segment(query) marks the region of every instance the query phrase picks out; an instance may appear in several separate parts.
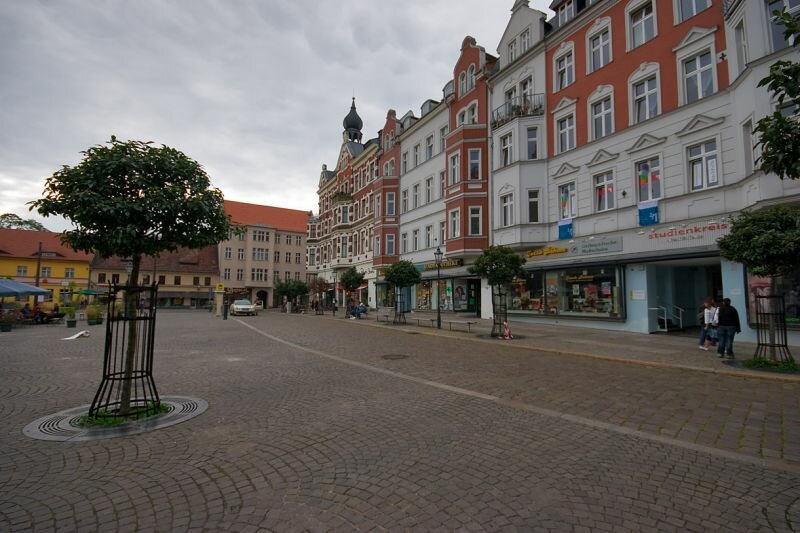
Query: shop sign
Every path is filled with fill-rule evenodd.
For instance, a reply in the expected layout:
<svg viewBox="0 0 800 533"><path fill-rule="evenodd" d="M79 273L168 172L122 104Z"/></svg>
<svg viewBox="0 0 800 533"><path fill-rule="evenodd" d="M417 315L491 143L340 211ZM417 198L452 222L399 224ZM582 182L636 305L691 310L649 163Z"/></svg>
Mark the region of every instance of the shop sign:
<svg viewBox="0 0 800 533"><path fill-rule="evenodd" d="M578 243L577 248L573 247L572 253L576 255L584 255L601 253L618 252L623 250L622 237L616 237L614 238L605 238L589 240Z"/></svg>
<svg viewBox="0 0 800 533"><path fill-rule="evenodd" d="M443 260L440 264L440 269L458 267L463 265L463 258L456 258L452 259ZM428 271L437 269L437 265L435 262L423 264L424 270Z"/></svg>
<svg viewBox="0 0 800 533"><path fill-rule="evenodd" d="M570 283L587 282L594 280L594 275L588 274L581 274L579 275L569 275L565 276L565 281Z"/></svg>
<svg viewBox="0 0 800 533"><path fill-rule="evenodd" d="M574 236L572 220L568 219L569 220L561 220L558 222L559 240L570 239Z"/></svg>
<svg viewBox="0 0 800 533"><path fill-rule="evenodd" d="M724 223L714 223L716 224L696 225L678 228L672 228L665 231L648 233L647 237L651 240L666 239L670 241L679 241L701 239L705 237L710 233L728 230L730 224Z"/></svg>
<svg viewBox="0 0 800 533"><path fill-rule="evenodd" d="M639 226L647 226L659 224L658 200L649 201L640 203L638 207L639 219Z"/></svg>
<svg viewBox="0 0 800 533"><path fill-rule="evenodd" d="M569 252L569 249L565 247L546 247L543 248L527 251L527 258L544 257L551 255L565 254Z"/></svg>

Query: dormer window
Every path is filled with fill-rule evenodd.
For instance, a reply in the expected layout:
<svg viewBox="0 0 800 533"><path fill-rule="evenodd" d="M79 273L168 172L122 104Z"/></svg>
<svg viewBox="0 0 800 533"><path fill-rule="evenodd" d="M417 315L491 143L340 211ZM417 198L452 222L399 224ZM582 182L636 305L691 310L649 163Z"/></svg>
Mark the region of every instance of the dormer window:
<svg viewBox="0 0 800 533"><path fill-rule="evenodd" d="M559 27L565 23L569 20L575 16L573 0L568 0L558 7L558 19Z"/></svg>

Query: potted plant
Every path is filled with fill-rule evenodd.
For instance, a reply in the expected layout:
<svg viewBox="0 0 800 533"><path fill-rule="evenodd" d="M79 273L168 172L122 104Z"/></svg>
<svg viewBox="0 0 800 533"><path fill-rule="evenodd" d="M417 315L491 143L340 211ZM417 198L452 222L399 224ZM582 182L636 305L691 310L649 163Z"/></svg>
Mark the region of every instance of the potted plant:
<svg viewBox="0 0 800 533"><path fill-rule="evenodd" d="M76 316L74 307L70 306L63 306L62 310L67 318L66 320L66 324L68 328L75 328L77 324Z"/></svg>
<svg viewBox="0 0 800 533"><path fill-rule="evenodd" d="M12 310L5 310L0 309L0 332L10 332L12 328L16 318L16 313Z"/></svg>
<svg viewBox="0 0 800 533"><path fill-rule="evenodd" d="M97 325L102 324L103 317L102 314L102 307L97 304L92 304L87 307L86 312L87 321L88 325Z"/></svg>

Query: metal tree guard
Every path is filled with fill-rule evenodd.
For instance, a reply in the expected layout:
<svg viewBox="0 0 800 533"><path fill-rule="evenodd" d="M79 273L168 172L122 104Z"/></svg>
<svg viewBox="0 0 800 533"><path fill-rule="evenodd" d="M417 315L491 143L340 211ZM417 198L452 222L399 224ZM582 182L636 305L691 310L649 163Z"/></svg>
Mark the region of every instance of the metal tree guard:
<svg viewBox="0 0 800 533"><path fill-rule="evenodd" d="M505 298L506 294L499 285L492 291L493 317L493 324L491 334L492 337L502 336L504 323L507 322L507 306Z"/></svg>
<svg viewBox="0 0 800 533"><path fill-rule="evenodd" d="M761 359L770 359L774 353L776 361L794 362L788 346L784 300L783 295L758 295L756 299L756 323L758 345L754 357Z"/></svg>
<svg viewBox="0 0 800 533"><path fill-rule="evenodd" d="M405 309L404 296L401 291L397 291L397 298L395 304L394 313L393 324L406 324Z"/></svg>
<svg viewBox="0 0 800 533"><path fill-rule="evenodd" d="M158 285L155 283L150 286L110 286L108 300L104 357L103 377L90 408L89 416L120 417L132 414L155 414L160 401L152 375L154 339ZM118 297L119 293L135 298L135 314L128 316L125 303L118 310ZM130 396L128 413L119 413L124 401L125 383L130 383ZM128 364L128 353L133 342L132 355L132 364Z"/></svg>

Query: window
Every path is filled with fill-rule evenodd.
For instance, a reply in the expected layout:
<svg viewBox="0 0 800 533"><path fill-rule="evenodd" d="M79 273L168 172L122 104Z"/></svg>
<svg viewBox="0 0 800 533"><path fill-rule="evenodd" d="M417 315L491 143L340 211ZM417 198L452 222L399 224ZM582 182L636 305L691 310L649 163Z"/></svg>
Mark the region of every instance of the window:
<svg viewBox="0 0 800 533"><path fill-rule="evenodd" d="M286 252L285 255L285 263L287 264L291 264L291 252Z"/></svg>
<svg viewBox="0 0 800 533"><path fill-rule="evenodd" d="M408 191L409 190L405 189L401 191L401 213L404 213L408 211Z"/></svg>
<svg viewBox="0 0 800 533"><path fill-rule="evenodd" d="M467 81L468 89L474 88L476 84L476 70L474 65L470 65L470 66L467 72Z"/></svg>
<svg viewBox="0 0 800 533"><path fill-rule="evenodd" d="M274 262L276 263L280 263L280 253L279 251L275 251L274 254Z"/></svg>
<svg viewBox="0 0 800 533"><path fill-rule="evenodd" d="M613 132L613 122L611 97L609 96L599 101L591 104L592 124L592 139L598 139L610 134Z"/></svg>
<svg viewBox="0 0 800 533"><path fill-rule="evenodd" d="M530 31L526 29L520 35L520 43L521 53L523 53L530 48Z"/></svg>
<svg viewBox="0 0 800 533"><path fill-rule="evenodd" d="M528 190L528 223L540 223L540 191L537 189Z"/></svg>
<svg viewBox="0 0 800 533"><path fill-rule="evenodd" d="M433 135L426 137L426 160L430 160L433 156L434 144L434 139Z"/></svg>
<svg viewBox="0 0 800 533"><path fill-rule="evenodd" d="M394 176L395 174L395 161L393 157L389 162L388 165L388 175L390 176Z"/></svg>
<svg viewBox="0 0 800 533"><path fill-rule="evenodd" d="M754 172L754 150L752 132L752 121L749 120L742 125L743 147L745 166L745 176L748 176Z"/></svg>
<svg viewBox="0 0 800 533"><path fill-rule="evenodd" d="M145 285L149 285L150 283L150 276L149 274L145 274L142 278L142 284Z"/></svg>
<svg viewBox="0 0 800 533"><path fill-rule="evenodd" d="M406 233L402 233L401 236L401 253L407 253L408 251L408 234Z"/></svg>
<svg viewBox="0 0 800 533"><path fill-rule="evenodd" d="M119 284L120 278L119 279L119 274L112 274L111 279L112 284ZM179 280L179 277L176 278Z"/></svg>
<svg viewBox="0 0 800 533"><path fill-rule="evenodd" d="M302 244L302 236L296 236L295 241L295 245L297 246L301 246Z"/></svg>
<svg viewBox="0 0 800 533"><path fill-rule="evenodd" d="M300 272L295 272L294 275L294 279L297 281L301 280L300 279Z"/></svg>
<svg viewBox="0 0 800 533"><path fill-rule="evenodd" d="M684 21L694 16L701 11L709 7L710 3L709 0L680 0L680 5L679 9L680 13L680 21Z"/></svg>
<svg viewBox="0 0 800 533"><path fill-rule="evenodd" d="M440 129L440 152L444 152L446 147L446 138L448 134L449 126L445 126Z"/></svg>
<svg viewBox="0 0 800 533"><path fill-rule="evenodd" d="M558 153L562 153L575 148L575 132L574 115L571 114L557 121L558 147Z"/></svg>
<svg viewBox="0 0 800 533"><path fill-rule="evenodd" d="M252 253L252 259L255 261L263 261L267 260L268 249L260 248L253 248Z"/></svg>
<svg viewBox="0 0 800 533"><path fill-rule="evenodd" d="M481 153L480 149L470 149L468 153L469 161L469 179L477 180L481 178L480 165Z"/></svg>
<svg viewBox="0 0 800 533"><path fill-rule="evenodd" d="M514 216L513 193L509 193L501 196L501 225L504 227L510 226L514 224Z"/></svg>
<svg viewBox="0 0 800 533"><path fill-rule="evenodd" d="M16 271L16 276L26 277L27 275L27 266L25 265L18 265Z"/></svg>
<svg viewBox="0 0 800 533"><path fill-rule="evenodd" d="M569 52L561 56L556 59L556 91L561 90L574 82L574 64L572 51Z"/></svg>
<svg viewBox="0 0 800 533"><path fill-rule="evenodd" d="M416 229L412 231L412 251L417 251L419 248L419 231L420 230Z"/></svg>
<svg viewBox="0 0 800 533"><path fill-rule="evenodd" d="M478 105L474 104L469 106L467 110L467 123L470 124L476 124L477 122L477 106Z"/></svg>
<svg viewBox="0 0 800 533"><path fill-rule="evenodd" d="M446 186L446 175L444 171L442 171L439 176L440 180L439 189L439 198L443 198L445 194Z"/></svg>
<svg viewBox="0 0 800 533"><path fill-rule="evenodd" d="M237 256L238 260L244 260L245 258L245 249L243 248L239 248L237 252Z"/></svg>
<svg viewBox="0 0 800 533"><path fill-rule="evenodd" d="M429 225L425 227L425 247L430 249L433 245L433 225Z"/></svg>
<svg viewBox="0 0 800 533"><path fill-rule="evenodd" d="M450 156L450 185L454 185L460 181L460 171L459 167L460 163L460 157L457 153Z"/></svg>
<svg viewBox="0 0 800 533"><path fill-rule="evenodd" d="M231 269L229 268L224 268L223 271L223 280L230 280L231 274Z"/></svg>
<svg viewBox="0 0 800 533"><path fill-rule="evenodd" d="M449 229L450 227L449 235L451 239L460 237L460 211L461 210L458 209L450 211L449 216L450 224Z"/></svg>
<svg viewBox="0 0 800 533"><path fill-rule="evenodd" d="M596 71L609 63L611 59L610 30L607 28L592 36L589 41L590 47L590 72Z"/></svg>
<svg viewBox="0 0 800 533"><path fill-rule="evenodd" d="M395 192L386 192L386 216L395 216Z"/></svg>
<svg viewBox="0 0 800 533"><path fill-rule="evenodd" d="M408 170L408 153L404 152L401 157L401 168L403 173L406 173Z"/></svg>
<svg viewBox="0 0 800 533"><path fill-rule="evenodd" d="M705 50L699 54L683 61L683 65L686 102L691 103L714 93L713 68L710 50Z"/></svg>
<svg viewBox="0 0 800 533"><path fill-rule="evenodd" d="M174 285L178 286L181 285L181 276L176 275L175 277L174 275Z"/></svg>
<svg viewBox="0 0 800 533"><path fill-rule="evenodd" d="M469 235L473 236L477 235L481 235L482 216L481 215L481 207L477 206L469 207Z"/></svg>
<svg viewBox="0 0 800 533"><path fill-rule="evenodd" d="M420 163L420 145L418 144L413 147L413 163L415 167L419 165Z"/></svg>
<svg viewBox="0 0 800 533"><path fill-rule="evenodd" d="M734 27L734 38L736 54L736 60L738 73L741 73L745 69L748 59L746 36L744 25L744 21L743 19Z"/></svg>
<svg viewBox="0 0 800 533"><path fill-rule="evenodd" d="M609 210L615 208L614 195L614 177L611 171L594 176L594 185L595 211L599 212Z"/></svg>
<svg viewBox="0 0 800 533"><path fill-rule="evenodd" d="M291 279L291 272L288 272L288 271L284 273L285 279L285 281L290 281Z"/></svg>
<svg viewBox="0 0 800 533"><path fill-rule="evenodd" d="M459 77L459 96L463 96L467 91L466 73L464 72L463 71Z"/></svg>
<svg viewBox="0 0 800 533"><path fill-rule="evenodd" d="M786 48L789 44L784 37L784 25L778 24L772 13L775 11L781 11L785 9L791 14L796 15L800 4L799 0L767 0L767 17L770 22L770 29L772 48L772 52Z"/></svg>
<svg viewBox="0 0 800 533"><path fill-rule="evenodd" d="M276 283L280 281L280 272L278 271L273 271L273 281Z"/></svg>
<svg viewBox="0 0 800 533"><path fill-rule="evenodd" d="M689 173L691 180L691 190L699 190L718 185L717 161L716 154L717 149L715 139L707 142L695 145L688 148Z"/></svg>
<svg viewBox="0 0 800 533"><path fill-rule="evenodd" d="M225 247L224 252L224 259L231 259L232 257L232 251L231 247Z"/></svg>
<svg viewBox="0 0 800 533"><path fill-rule="evenodd" d="M414 184L412 188L412 202L413 208L418 208L420 204L420 185L418 184Z"/></svg>
<svg viewBox="0 0 800 533"><path fill-rule="evenodd" d="M433 177L430 177L425 180L425 200L426 204L431 202L433 199Z"/></svg>
<svg viewBox="0 0 800 533"><path fill-rule="evenodd" d="M341 250L339 256L346 259L349 255L348 251L349 252L348 248L349 240L348 236L341 236L340 241L340 246ZM380 251L380 248L377 248L378 252Z"/></svg>
<svg viewBox="0 0 800 533"><path fill-rule="evenodd" d="M386 255L391 256L395 255L395 235L391 234L386 234Z"/></svg>
<svg viewBox="0 0 800 533"><path fill-rule="evenodd" d="M379 236L375 236L374 250L375 250L377 254L380 254L381 246L381 237Z"/></svg>
<svg viewBox="0 0 800 533"><path fill-rule="evenodd" d="M240 234L239 235L238 237L240 241L245 241L246 239L246 232L244 232Z"/></svg>
<svg viewBox="0 0 800 533"><path fill-rule="evenodd" d="M508 45L508 51L509 63L514 61L517 57L517 45L516 41L511 41Z"/></svg>
<svg viewBox="0 0 800 533"><path fill-rule="evenodd" d="M376 194L374 198L375 208L374 206L375 217L377 218L381 216L381 196L380 194Z"/></svg>
<svg viewBox="0 0 800 533"><path fill-rule="evenodd" d="M194 276L193 279L193 286L199 286L200 284L200 277L198 276Z"/></svg>
<svg viewBox="0 0 800 533"><path fill-rule="evenodd" d="M48 266L42 266L40 270L40 274L42 278L48 278L52 277L52 268Z"/></svg>
<svg viewBox="0 0 800 533"><path fill-rule="evenodd" d="M106 281L106 273L99 273L98 276L98 283L105 283ZM25 274L21 274L22 276L27 275ZM18 274L16 275L20 275L18 269Z"/></svg>
<svg viewBox="0 0 800 533"><path fill-rule="evenodd" d="M656 76L652 76L633 85L633 111L634 123L639 123L654 117L658 115L658 89Z"/></svg>
<svg viewBox="0 0 800 533"><path fill-rule="evenodd" d="M295 253L295 264L301 264L301 254L302 253L299 252Z"/></svg>
<svg viewBox="0 0 800 533"><path fill-rule="evenodd" d="M251 281L263 281L264 279L264 270L261 268L254 268L252 269L251 270Z"/></svg>
<svg viewBox="0 0 800 533"><path fill-rule="evenodd" d="M568 0L560 6L559 5L558 12L558 22L559 26L564 24L574 16L574 5L572 0Z"/></svg>
<svg viewBox="0 0 800 533"><path fill-rule="evenodd" d="M166 283L166 276L164 275L159 275L158 280L158 284L161 285L165 285ZM118 274L114 274L113 276L112 274L112 282L114 283L118 283L119 278ZM116 278L116 281L113 280Z"/></svg>
<svg viewBox="0 0 800 533"><path fill-rule="evenodd" d="M631 12L629 16L630 40L630 48L635 48L641 45L655 37L655 21L652 3L648 2L647 3Z"/></svg>
<svg viewBox="0 0 800 533"><path fill-rule="evenodd" d="M75 276L75 269L70 267L66 267L64 277L67 279L73 279Z"/></svg>
<svg viewBox="0 0 800 533"><path fill-rule="evenodd" d="M639 202L642 202L660 199L662 195L662 191L660 175L660 161L659 157L655 157L648 160L637 162L635 165L635 170L638 181Z"/></svg>
<svg viewBox="0 0 800 533"><path fill-rule="evenodd" d="M509 134L502 136L500 140L501 150L501 166L507 166L512 163L513 155L513 136L510 132Z"/></svg>
<svg viewBox="0 0 800 533"><path fill-rule="evenodd" d="M532 160L538 159L538 127L528 127L527 130L527 159Z"/></svg>
<svg viewBox="0 0 800 533"><path fill-rule="evenodd" d="M440 244L444 244L445 243L446 235L446 223L445 221L441 221L439 225L439 240Z"/></svg>
<svg viewBox="0 0 800 533"><path fill-rule="evenodd" d="M577 199L575 183L574 182L559 186L560 214L561 220L574 218L577 214Z"/></svg>
<svg viewBox="0 0 800 533"><path fill-rule="evenodd" d="M253 230L253 240L263 242L267 240L267 232L263 230Z"/></svg>

